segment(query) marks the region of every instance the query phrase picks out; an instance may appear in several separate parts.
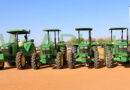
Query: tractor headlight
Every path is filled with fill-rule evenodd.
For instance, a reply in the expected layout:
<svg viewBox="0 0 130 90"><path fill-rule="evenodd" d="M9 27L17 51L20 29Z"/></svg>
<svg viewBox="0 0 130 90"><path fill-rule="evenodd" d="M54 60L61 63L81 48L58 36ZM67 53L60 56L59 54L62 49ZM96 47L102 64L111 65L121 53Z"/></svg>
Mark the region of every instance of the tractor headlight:
<svg viewBox="0 0 130 90"><path fill-rule="evenodd" d="M127 46L124 46L124 48L127 48Z"/></svg>
<svg viewBox="0 0 130 90"><path fill-rule="evenodd" d="M88 47L80 47L80 49L88 49Z"/></svg>
<svg viewBox="0 0 130 90"><path fill-rule="evenodd" d="M84 47L84 49L88 49L88 47Z"/></svg>
<svg viewBox="0 0 130 90"><path fill-rule="evenodd" d="M127 48L127 46L119 46L119 48Z"/></svg>
<svg viewBox="0 0 130 90"><path fill-rule="evenodd" d="M5 47L5 49L8 49L8 47Z"/></svg>

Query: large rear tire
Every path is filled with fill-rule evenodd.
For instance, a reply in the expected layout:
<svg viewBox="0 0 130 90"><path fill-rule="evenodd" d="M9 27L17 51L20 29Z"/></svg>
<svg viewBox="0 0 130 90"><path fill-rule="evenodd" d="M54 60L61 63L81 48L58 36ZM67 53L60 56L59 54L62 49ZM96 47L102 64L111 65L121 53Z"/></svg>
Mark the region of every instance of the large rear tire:
<svg viewBox="0 0 130 90"><path fill-rule="evenodd" d="M112 68L113 64L111 51L112 50L108 50L108 51L106 59L106 65L108 68Z"/></svg>
<svg viewBox="0 0 130 90"><path fill-rule="evenodd" d="M77 46L73 46L72 49L72 53L76 54L77 52Z"/></svg>
<svg viewBox="0 0 130 90"><path fill-rule="evenodd" d="M106 59L107 51L107 47L108 46L104 45L104 58L103 63L106 64Z"/></svg>
<svg viewBox="0 0 130 90"><path fill-rule="evenodd" d="M32 68L36 70L37 69L39 69L41 65L40 61L37 61L41 59L40 58L39 54L35 53L32 55L31 62Z"/></svg>
<svg viewBox="0 0 130 90"><path fill-rule="evenodd" d="M61 53L62 52L58 52L57 55L56 59L56 63L57 69L62 69L63 67L64 62L64 58Z"/></svg>
<svg viewBox="0 0 130 90"><path fill-rule="evenodd" d="M4 68L4 61L1 61L0 64L0 70L3 70Z"/></svg>
<svg viewBox="0 0 130 90"><path fill-rule="evenodd" d="M99 54L97 50L96 51L96 47L93 47L94 53L94 57L95 59L94 64L94 68L98 69L100 67Z"/></svg>
<svg viewBox="0 0 130 90"><path fill-rule="evenodd" d="M25 69L26 65L26 60L24 55L20 52L18 52L16 56L16 68L20 70Z"/></svg>
<svg viewBox="0 0 130 90"><path fill-rule="evenodd" d="M64 61L64 65L68 64L67 63L67 49L65 45L63 52L64 52L64 57L63 55Z"/></svg>
<svg viewBox="0 0 130 90"><path fill-rule="evenodd" d="M68 66L70 69L74 69L75 68L73 60L73 53L71 51L68 56Z"/></svg>

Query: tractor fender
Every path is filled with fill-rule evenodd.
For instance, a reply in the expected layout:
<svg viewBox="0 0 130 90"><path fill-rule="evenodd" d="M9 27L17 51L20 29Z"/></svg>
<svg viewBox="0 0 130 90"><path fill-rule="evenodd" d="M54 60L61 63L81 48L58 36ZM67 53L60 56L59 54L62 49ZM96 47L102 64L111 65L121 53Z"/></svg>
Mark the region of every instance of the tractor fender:
<svg viewBox="0 0 130 90"><path fill-rule="evenodd" d="M0 60L4 60L4 54L0 54Z"/></svg>

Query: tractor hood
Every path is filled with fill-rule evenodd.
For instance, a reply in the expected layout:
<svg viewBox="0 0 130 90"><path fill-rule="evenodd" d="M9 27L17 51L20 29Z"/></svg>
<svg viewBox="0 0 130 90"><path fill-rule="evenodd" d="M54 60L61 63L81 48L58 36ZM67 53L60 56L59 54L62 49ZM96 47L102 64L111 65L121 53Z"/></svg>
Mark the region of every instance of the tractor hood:
<svg viewBox="0 0 130 90"><path fill-rule="evenodd" d="M89 46L89 43L79 43L81 44L76 43L72 43L73 46L79 46L77 45L82 46ZM91 42L91 45L96 46L94 45L98 45L98 43L96 42Z"/></svg>
<svg viewBox="0 0 130 90"><path fill-rule="evenodd" d="M63 41L61 41L57 43L59 44L57 45L61 46L65 46L67 44Z"/></svg>
<svg viewBox="0 0 130 90"><path fill-rule="evenodd" d="M85 46L89 46L89 44L87 43L82 43L78 45L82 47L83 46L84 47Z"/></svg>
<svg viewBox="0 0 130 90"><path fill-rule="evenodd" d="M40 46L43 48L49 48L53 45L49 44L45 44Z"/></svg>
<svg viewBox="0 0 130 90"><path fill-rule="evenodd" d="M105 44L110 45L115 45L124 46L128 45L127 42L109 42Z"/></svg>

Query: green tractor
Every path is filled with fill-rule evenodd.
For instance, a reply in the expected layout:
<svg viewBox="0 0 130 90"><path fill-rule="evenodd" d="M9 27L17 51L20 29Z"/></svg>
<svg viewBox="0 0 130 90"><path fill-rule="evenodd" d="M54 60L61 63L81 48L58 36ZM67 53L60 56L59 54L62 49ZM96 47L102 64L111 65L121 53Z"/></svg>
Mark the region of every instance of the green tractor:
<svg viewBox="0 0 130 90"><path fill-rule="evenodd" d="M104 48L104 52L105 56L104 59L105 63L108 68L112 68L114 63L114 62L118 62L125 63L129 61L130 61L130 48L128 40L128 32L128 28L124 27L118 27L116 28L112 28L108 29L111 31L111 41L110 42L106 42ZM115 41L113 40L112 33L113 30L118 31L116 30L120 30L122 34L121 36L121 40ZM126 30L127 31L127 35L126 36L127 40L124 40L123 37L124 30Z"/></svg>
<svg viewBox="0 0 130 90"><path fill-rule="evenodd" d="M59 38L59 34L60 30L58 29L51 29L47 30L43 30L46 31L48 34L48 43L46 44L42 44L40 47L40 53L35 53L33 54L31 64L32 62L32 68L35 69L39 69L41 65L47 65L56 64L57 69L62 69L65 64L67 64L66 58L67 54L67 50L66 45L64 41L59 41L60 40ZM49 34L50 32L54 32L54 43L50 41ZM57 41L56 37L56 33L58 33L58 44L57 42L56 39Z"/></svg>
<svg viewBox="0 0 130 90"><path fill-rule="evenodd" d="M14 35L15 35L15 41L11 43L6 43L1 46L0 59L0 69L4 69L4 64L6 61L8 65L12 66L16 66L18 70L19 69L23 69L26 68L27 65L31 65L31 57L34 52L36 52L36 49L34 44L34 40L28 40L28 34L30 34L30 31L27 31L23 29L19 29L21 30L9 30L6 32ZM24 35L25 40L21 42L20 43L19 36L20 35Z"/></svg>
<svg viewBox="0 0 130 90"><path fill-rule="evenodd" d="M78 43L74 43L72 47L72 51L69 53L68 58L68 67L71 69L75 68L75 65L79 63L81 64L82 63L90 65L90 66L94 64L95 69L96 68L99 68L100 65L98 64L100 64L99 59L99 55L97 45L97 44L98 43L92 42L91 38L91 34L92 28L76 28L76 31L78 31ZM80 31L88 31L89 33L89 42L87 43L81 43L80 40Z"/></svg>

